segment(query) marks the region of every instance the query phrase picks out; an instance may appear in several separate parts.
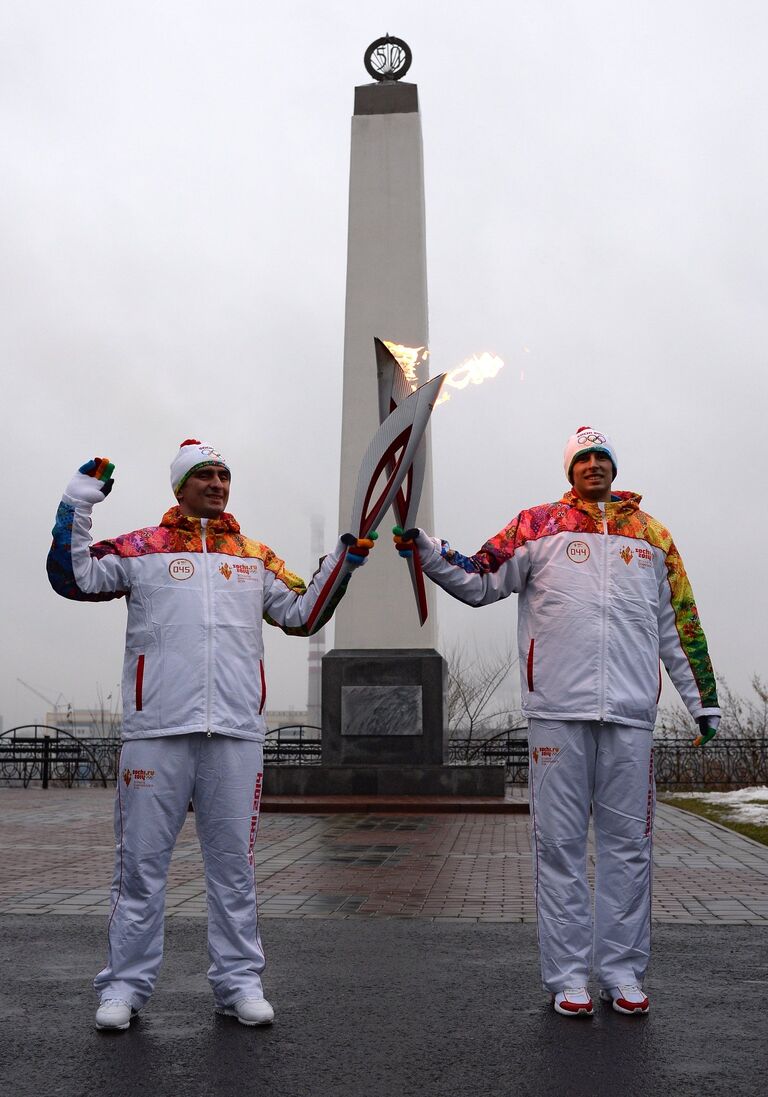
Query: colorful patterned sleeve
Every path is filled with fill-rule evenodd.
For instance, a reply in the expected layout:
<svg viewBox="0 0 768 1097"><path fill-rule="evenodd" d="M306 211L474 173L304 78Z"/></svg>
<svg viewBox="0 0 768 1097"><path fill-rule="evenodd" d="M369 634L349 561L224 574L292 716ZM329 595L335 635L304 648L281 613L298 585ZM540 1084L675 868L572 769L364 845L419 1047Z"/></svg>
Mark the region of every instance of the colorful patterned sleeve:
<svg viewBox="0 0 768 1097"><path fill-rule="evenodd" d="M719 715L716 681L708 650L707 641L701 624L692 589L679 553L670 537L666 546L665 561L666 573L660 585L659 636L661 658L674 684L692 716Z"/></svg>
<svg viewBox="0 0 768 1097"><path fill-rule="evenodd" d="M76 580L73 556L73 532L76 522L80 523L82 518L76 519L75 507L62 501L57 511L53 532L53 538L47 560L47 572L50 584L57 593L71 600L95 602L110 600L124 596L128 589L122 589L121 584L112 584L112 589L86 590ZM88 547L89 554L95 560L99 560L115 552L113 542L104 541ZM78 529L78 534L82 537L82 531Z"/></svg>

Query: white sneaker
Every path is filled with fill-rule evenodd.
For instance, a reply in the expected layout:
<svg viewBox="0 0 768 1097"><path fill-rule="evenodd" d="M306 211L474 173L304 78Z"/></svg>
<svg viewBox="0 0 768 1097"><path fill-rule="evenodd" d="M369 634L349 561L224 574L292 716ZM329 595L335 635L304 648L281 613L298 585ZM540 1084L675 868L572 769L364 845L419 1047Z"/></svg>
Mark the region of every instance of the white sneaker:
<svg viewBox="0 0 768 1097"><path fill-rule="evenodd" d="M137 1013L127 1001L116 999L103 999L98 1006L95 1017L95 1024L97 1029L125 1030L129 1028L130 1022Z"/></svg>
<svg viewBox="0 0 768 1097"><path fill-rule="evenodd" d="M555 1011L565 1016L593 1016L593 1002L586 987L578 987L576 988L567 988L553 995L552 999Z"/></svg>
<svg viewBox="0 0 768 1097"><path fill-rule="evenodd" d="M648 999L641 987L635 984L623 984L617 986L601 989L600 998L604 1001L612 1001L613 1009L618 1012L631 1015L648 1013L650 1008Z"/></svg>
<svg viewBox="0 0 768 1097"><path fill-rule="evenodd" d="M251 997L240 998L232 1007L216 1007L216 1012L223 1015L236 1017L241 1024L248 1025L263 1025L272 1023L274 1016L274 1011L270 1003L263 998Z"/></svg>

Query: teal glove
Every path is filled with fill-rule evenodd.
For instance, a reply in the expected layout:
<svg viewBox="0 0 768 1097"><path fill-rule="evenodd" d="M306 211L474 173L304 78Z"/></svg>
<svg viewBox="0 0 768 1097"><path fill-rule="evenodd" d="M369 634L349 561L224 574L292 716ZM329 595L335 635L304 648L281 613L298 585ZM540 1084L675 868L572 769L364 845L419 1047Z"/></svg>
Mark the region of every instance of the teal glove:
<svg viewBox="0 0 768 1097"><path fill-rule="evenodd" d="M697 720L700 729L700 733L693 741L693 746L703 746L710 742L717 734L718 727L709 722L709 718L705 716L701 716Z"/></svg>
<svg viewBox="0 0 768 1097"><path fill-rule="evenodd" d="M92 505L102 501L111 492L114 482L112 475L115 466L108 458L96 457L82 465L70 481L65 491L65 495L74 502Z"/></svg>

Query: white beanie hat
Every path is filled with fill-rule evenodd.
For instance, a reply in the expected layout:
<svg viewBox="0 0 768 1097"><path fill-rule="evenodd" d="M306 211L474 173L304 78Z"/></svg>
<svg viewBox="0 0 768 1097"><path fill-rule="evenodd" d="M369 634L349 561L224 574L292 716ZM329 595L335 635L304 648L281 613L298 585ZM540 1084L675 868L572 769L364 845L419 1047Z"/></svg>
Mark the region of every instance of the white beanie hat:
<svg viewBox="0 0 768 1097"><path fill-rule="evenodd" d="M618 464L615 448L607 436L589 426L582 426L567 441L564 454L564 468L566 476L569 482L573 482L571 471L574 462L580 455L591 452L601 452L609 455L613 468L613 480L617 476Z"/></svg>
<svg viewBox="0 0 768 1097"><path fill-rule="evenodd" d="M198 468L210 465L222 466L229 471L229 467L224 457L211 446L194 439L186 439L181 445L178 453L171 463L170 474L172 491L175 497L191 473Z"/></svg>

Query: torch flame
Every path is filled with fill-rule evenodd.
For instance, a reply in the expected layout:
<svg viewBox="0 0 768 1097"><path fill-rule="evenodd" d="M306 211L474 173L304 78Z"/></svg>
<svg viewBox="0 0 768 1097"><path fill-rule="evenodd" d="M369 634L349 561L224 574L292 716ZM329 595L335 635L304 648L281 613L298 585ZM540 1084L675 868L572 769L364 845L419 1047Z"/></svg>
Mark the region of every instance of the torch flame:
<svg viewBox="0 0 768 1097"><path fill-rule="evenodd" d="M484 352L480 354L475 354L447 373L446 385L458 389L465 389L469 384L480 385L485 381L496 377L504 364L501 358L488 352ZM444 385L437 403L442 403L451 398Z"/></svg>
<svg viewBox="0 0 768 1097"><path fill-rule="evenodd" d="M417 367L429 357L429 350L425 347L410 347L384 340L384 344L397 360L403 371L412 391L415 391L419 384Z"/></svg>
<svg viewBox="0 0 768 1097"><path fill-rule="evenodd" d="M480 385L485 381L496 377L505 363L499 356L486 352L473 354L459 365L447 372L446 382L435 406L450 399L446 386L450 386L457 389L465 389L469 384ZM386 346L397 360L413 392L419 385L417 367L428 359L430 353L427 347L410 347L384 340Z"/></svg>
<svg viewBox="0 0 768 1097"><path fill-rule="evenodd" d="M471 383L477 385L482 384L485 380L495 378L505 363L497 356L484 351L481 355L475 354L449 372L446 380L448 384L457 389L462 389Z"/></svg>

